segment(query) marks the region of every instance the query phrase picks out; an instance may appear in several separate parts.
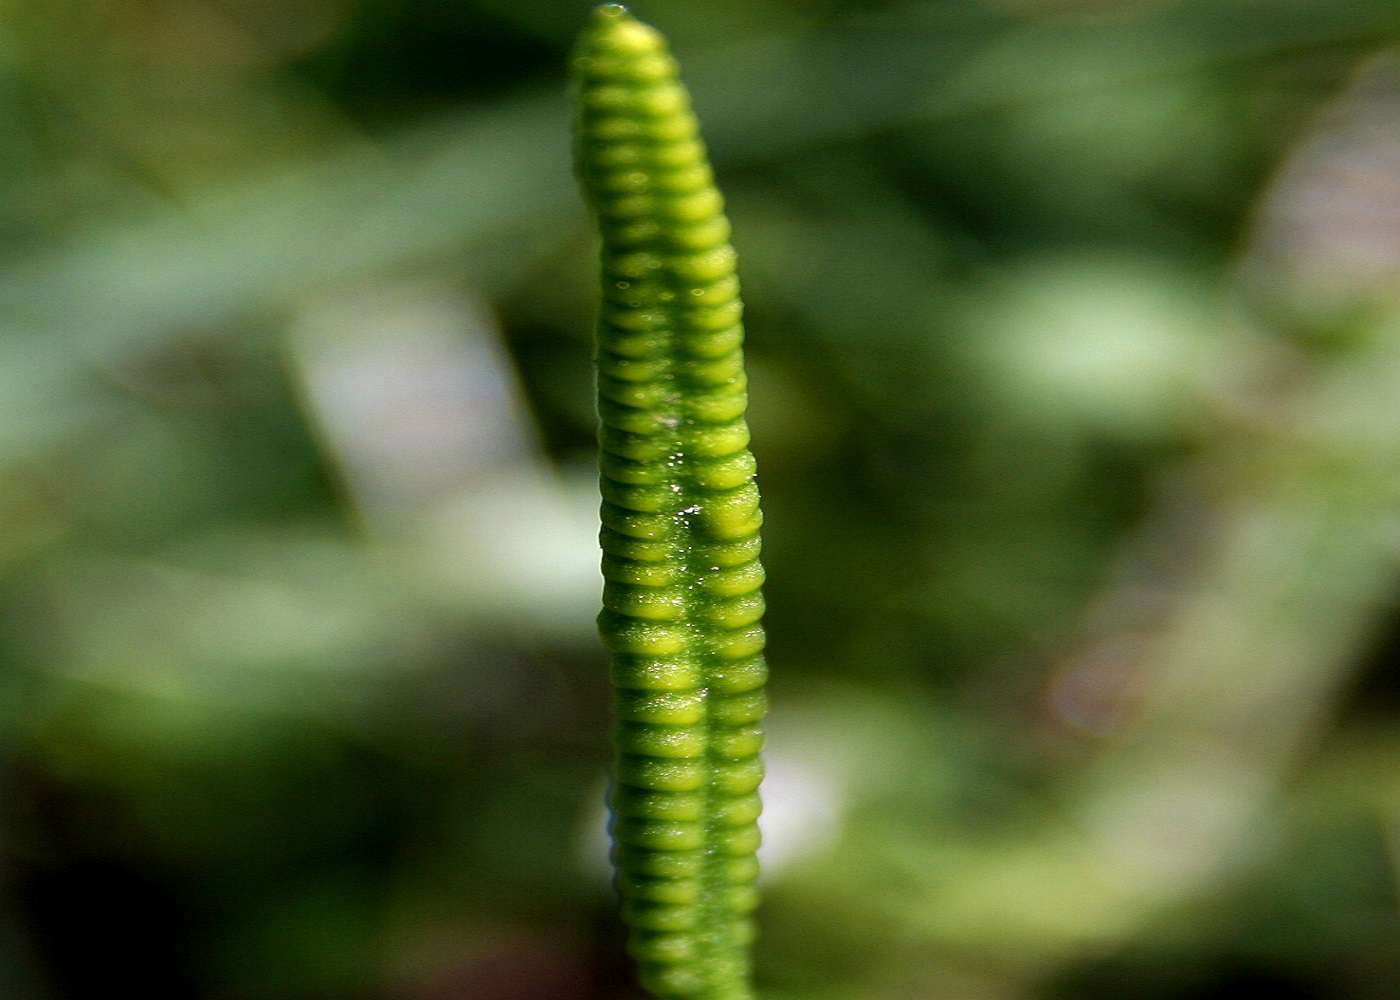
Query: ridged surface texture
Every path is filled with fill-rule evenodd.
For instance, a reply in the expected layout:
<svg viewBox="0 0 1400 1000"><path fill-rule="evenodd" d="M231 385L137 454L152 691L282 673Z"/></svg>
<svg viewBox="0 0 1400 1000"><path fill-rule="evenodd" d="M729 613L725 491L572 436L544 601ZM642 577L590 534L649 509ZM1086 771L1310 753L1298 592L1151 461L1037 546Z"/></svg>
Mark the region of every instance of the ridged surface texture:
<svg viewBox="0 0 1400 1000"><path fill-rule="evenodd" d="M614 866L641 982L654 996L735 1000L752 997L749 955L756 901L761 725L766 708L759 495L747 424L740 299L730 232L690 105L663 37L614 4L597 9L574 58L578 100L575 165L602 234L602 300L597 332L597 382L600 429L604 593L599 632L611 652L618 721L617 764L611 799Z"/></svg>

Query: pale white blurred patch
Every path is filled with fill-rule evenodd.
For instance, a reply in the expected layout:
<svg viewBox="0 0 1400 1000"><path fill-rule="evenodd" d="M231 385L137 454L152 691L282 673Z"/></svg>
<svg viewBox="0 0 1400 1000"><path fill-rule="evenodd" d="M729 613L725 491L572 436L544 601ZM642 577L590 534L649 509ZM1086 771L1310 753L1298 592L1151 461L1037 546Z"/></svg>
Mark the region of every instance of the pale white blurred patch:
<svg viewBox="0 0 1400 1000"><path fill-rule="evenodd" d="M1364 64L1349 87L1328 107L1306 140L1287 158L1258 214L1243 263L1243 278L1252 291L1276 308L1282 304L1307 319L1327 319L1332 315L1382 300L1393 304L1400 284L1400 135L1394 124L1400 117L1400 53L1393 50Z"/></svg>
<svg viewBox="0 0 1400 1000"><path fill-rule="evenodd" d="M353 502L376 537L392 542L394 554L427 597L489 623L589 641L600 585L596 540L596 474L589 468L558 474L539 452L532 420L494 321L484 304L432 283L411 283L362 289L305 308L294 329L293 350L308 407L327 448L336 459Z"/></svg>
<svg viewBox="0 0 1400 1000"><path fill-rule="evenodd" d="M594 469L577 469L558 477L527 466L501 470L446 498L423 516L408 551L413 575L429 592L429 597L469 607L474 614L495 625L512 626L553 640L568 639L587 645L597 643L594 624L601 588L597 535L597 484Z"/></svg>
<svg viewBox="0 0 1400 1000"><path fill-rule="evenodd" d="M306 397L319 429L341 467L354 500L375 528L391 528L445 495L478 484L480 475L505 467L536 464L527 413L492 319L481 304L432 285L406 285L357 289L333 300L313 304L304 309L294 330L293 344Z"/></svg>

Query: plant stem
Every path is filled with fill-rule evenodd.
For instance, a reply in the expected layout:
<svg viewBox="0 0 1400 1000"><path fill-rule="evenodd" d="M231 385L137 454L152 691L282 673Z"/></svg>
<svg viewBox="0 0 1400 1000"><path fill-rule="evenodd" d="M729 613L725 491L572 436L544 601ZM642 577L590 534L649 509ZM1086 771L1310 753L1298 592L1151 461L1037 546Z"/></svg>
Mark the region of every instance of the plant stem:
<svg viewBox="0 0 1400 1000"><path fill-rule="evenodd" d="M602 233L602 305L597 334L604 595L599 630L611 653L618 720L616 779L612 794L614 863L642 983L657 998L751 999L750 954L756 893L761 731L766 706L759 498L747 424L739 291L729 227L688 98L663 38L615 3L596 9L573 63L578 84L577 171Z"/></svg>

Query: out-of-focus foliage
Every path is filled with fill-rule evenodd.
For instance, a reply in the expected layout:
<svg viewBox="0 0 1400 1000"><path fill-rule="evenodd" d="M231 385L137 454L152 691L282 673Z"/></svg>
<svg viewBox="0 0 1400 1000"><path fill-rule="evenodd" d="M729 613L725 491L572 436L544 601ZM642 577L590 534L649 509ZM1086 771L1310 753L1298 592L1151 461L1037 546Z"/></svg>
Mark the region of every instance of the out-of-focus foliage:
<svg viewBox="0 0 1400 1000"><path fill-rule="evenodd" d="M967 0L850 4L814 0L653 1L637 13L666 30L683 60L730 205L749 306L753 428L766 500L773 697L760 981L771 1000L1055 1000L1059 998L1392 997L1400 974L1400 706L1395 679L1400 542L1400 9L1390 0ZM592 628L597 599L590 353L594 251L569 171L564 59L588 4L492 0L15 0L0 28L0 751L0 996L85 1000L128 985L148 996L227 1000L612 998L629 995L601 846L607 671Z"/></svg>

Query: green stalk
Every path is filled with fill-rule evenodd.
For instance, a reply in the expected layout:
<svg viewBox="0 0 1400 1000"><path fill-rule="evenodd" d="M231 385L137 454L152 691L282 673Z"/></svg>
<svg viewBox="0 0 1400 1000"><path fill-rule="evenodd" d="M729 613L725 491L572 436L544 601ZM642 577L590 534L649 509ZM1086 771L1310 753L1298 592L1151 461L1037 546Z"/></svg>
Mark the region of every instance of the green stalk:
<svg viewBox="0 0 1400 1000"><path fill-rule="evenodd" d="M655 996L739 1000L754 997L749 975L757 869L761 726L766 707L759 497L747 426L740 298L730 231L689 101L663 37L614 3L596 9L573 60L579 100L575 166L602 236L602 307L597 329L597 378L600 430L604 593L599 629L611 656L618 722L616 776L611 798L614 864L642 984Z"/></svg>

